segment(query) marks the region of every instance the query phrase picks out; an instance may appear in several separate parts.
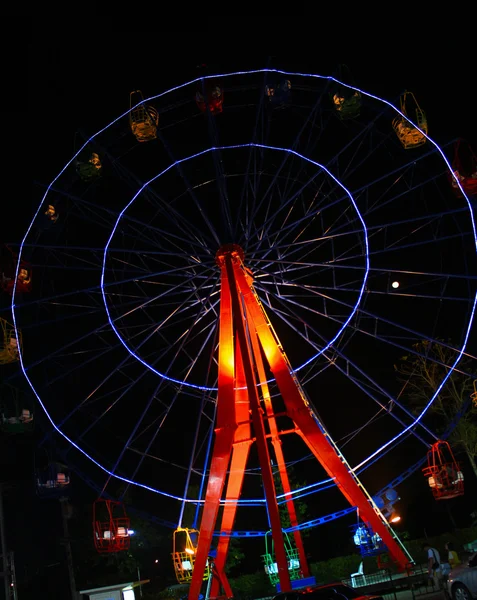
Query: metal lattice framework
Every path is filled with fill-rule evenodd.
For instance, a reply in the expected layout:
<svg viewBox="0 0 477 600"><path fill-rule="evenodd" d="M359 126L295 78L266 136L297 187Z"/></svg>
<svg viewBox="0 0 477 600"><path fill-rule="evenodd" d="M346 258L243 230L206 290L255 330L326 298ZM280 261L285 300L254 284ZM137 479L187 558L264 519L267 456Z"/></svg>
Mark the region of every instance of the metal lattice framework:
<svg viewBox="0 0 477 600"><path fill-rule="evenodd" d="M447 158L453 141L441 149L428 136L422 145L405 150L392 125L401 114L398 101L391 103L331 77L263 70L215 76L223 103L219 114L199 110L196 101L197 80L144 100L159 116L156 139L139 143L131 131L128 111L92 136L82 133L84 143L49 186L18 250L18 261L27 260L32 270L32 292L13 295L13 322L24 338L19 365L55 429L71 443L71 462L78 452L95 462L99 476L120 479L142 491L160 493L164 516L181 526L198 527L210 468L219 383L219 326L223 288L216 253L227 244L237 244L244 253L244 267L253 279L253 291L286 355L294 378L345 463L350 476L373 496L373 471L385 465L389 482L398 482L422 464L421 458L436 440L425 411L416 418L397 391L392 367L399 356L414 353L417 341L447 345L449 360L430 405L453 371L461 371L463 359L475 363L467 348L476 302L476 232L469 199L464 192L457 197L449 182L452 171ZM306 468L308 486L290 491L295 500L319 491L334 494L335 484L304 443L300 448L287 436L282 442L285 467ZM257 458L245 470L234 530L250 536L268 531L267 516L262 531L251 531L239 517L241 507L267 514ZM260 376L275 407L283 404L283 394L269 363ZM346 88L353 106L347 113L337 111L335 92L346 101ZM334 497L335 517L357 509ZM323 522L325 516L316 514L306 523L295 522L294 531ZM410 460L407 469L398 458L405 443ZM81 178L86 163L96 177ZM186 506L198 508L188 524ZM271 96L264 92L269 86L284 92ZM15 383L16 370L5 378Z"/></svg>

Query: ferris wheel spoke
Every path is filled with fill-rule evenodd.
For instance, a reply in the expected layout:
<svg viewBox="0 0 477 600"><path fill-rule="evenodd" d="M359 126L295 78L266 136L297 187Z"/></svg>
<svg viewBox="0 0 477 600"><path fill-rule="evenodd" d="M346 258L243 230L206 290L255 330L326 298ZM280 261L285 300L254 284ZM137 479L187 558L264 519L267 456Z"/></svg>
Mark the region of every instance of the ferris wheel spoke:
<svg viewBox="0 0 477 600"><path fill-rule="evenodd" d="M334 366L368 397L374 401L380 409L380 411L385 411L388 415L393 417L402 427L402 431L399 432L398 437L400 437L408 432L416 437L426 448L430 445L415 431L415 426L418 425L436 442L439 437L425 425L420 418L416 416L372 378L360 367L346 355L337 348L333 346L333 357L329 359L332 360ZM400 409L404 417L408 419L407 424L400 416L395 414L396 407ZM343 365L338 364L341 359Z"/></svg>
<svg viewBox="0 0 477 600"><path fill-rule="evenodd" d="M273 247L280 251L280 260L284 262L295 253L299 251L309 253L312 251L305 249L307 245L318 242L327 242L347 236L360 234L363 231L358 229L344 232L334 232L318 237L295 241L285 244L277 244ZM410 223L412 220L404 220L391 223L381 223L367 227L366 229L369 235L369 240L373 243L373 236L382 233L382 231ZM415 222L417 223L421 220L426 220L425 226L442 218L448 216L461 213L464 209L460 209L444 213L438 213L420 217L416 217ZM384 247L380 250L371 250L369 254L378 254L388 249ZM461 234L459 238L473 240L471 234ZM326 265L330 263L311 262L307 265ZM348 256L344 253L345 259L356 259L356 254ZM448 236L444 239L458 239L459 235L455 234L452 236ZM275 261L271 261L263 265L264 270L267 266L272 266ZM301 257L288 264L300 263ZM432 239L425 243L437 243L437 240ZM338 258L333 258L333 262L335 263ZM351 265L346 268L357 268ZM254 257L256 261L263 260ZM335 268L339 267L339 265L334 264ZM395 248L400 249L402 245ZM301 247L305 247L303 251ZM355 247L354 245L350 250Z"/></svg>
<svg viewBox="0 0 477 600"><path fill-rule="evenodd" d="M317 331L308 325L307 329L315 334L318 339L325 345L323 350L311 342L309 336L304 334L303 330L296 328L286 315L293 315L292 309L280 310L267 304L290 328L302 338L302 341L314 347L316 351L320 352L329 364L337 368L351 381L365 393L367 397L371 398L378 406L380 410L385 410L407 430L409 430L410 424L406 425L399 416L392 412L393 405L398 406L409 419L411 419L411 424L415 424L416 420L413 414L399 403L394 397L368 375L353 361L341 351L338 344L330 345L328 341ZM339 358L343 361L345 366L341 367L338 362ZM287 302L280 297L280 304L283 305ZM420 422L418 423L429 433L431 432ZM357 375L351 375L350 368L354 370ZM333 355L329 355L330 351L326 349L333 348ZM311 380L304 377L304 384ZM414 434L425 443L413 430ZM297 323L301 318L297 316ZM314 373L312 378L317 377ZM358 379L361 375L362 380ZM381 396L381 400L377 395Z"/></svg>
<svg viewBox="0 0 477 600"><path fill-rule="evenodd" d="M176 284L169 287L155 296L147 295L143 292L138 298L143 299L147 296L147 300L139 303L135 303L134 307L126 311L121 313L113 319L113 322L130 315L138 310L142 310L148 306L172 295L179 297L179 292L188 287L181 281ZM193 284L194 278L190 277L191 285L191 290L187 296L182 300L180 306L175 308L172 314L179 311L181 312L196 306L201 301L196 298L197 292L208 288L213 280L213 276L209 276L197 287ZM138 283L136 278L125 280L119 282L115 282L117 285L127 283ZM115 295L111 287L106 294L112 297ZM172 274L177 274L179 270L175 269ZM145 282L149 284L150 274ZM165 317L165 321L169 319L171 315ZM182 268L183 271L189 267ZM169 275L172 273L166 273Z"/></svg>
<svg viewBox="0 0 477 600"><path fill-rule="evenodd" d="M126 209L114 210L109 206L99 206L83 197L73 196L74 206L79 207L111 216L112 221L103 216L102 221L106 230L111 230L111 223L121 218L121 222L126 224L129 228L120 230L123 235L129 235L134 241L138 237L149 242L151 246L161 247L164 229L150 223L158 220L149 222L130 215ZM206 243L200 229L182 215L155 190L149 184L145 184L137 178L133 178L135 195L148 199L154 204L156 210L167 211L168 219L173 219L176 225L174 233L167 231L168 235L180 242L187 244L187 247L194 244L193 239L198 249L207 249L211 245ZM89 213L83 212L83 217L89 219ZM131 179L126 178L127 184L132 185ZM184 237L189 232L189 237ZM96 218L94 224L98 224Z"/></svg>
<svg viewBox="0 0 477 600"><path fill-rule="evenodd" d="M388 345L396 347L405 352L420 355L412 345L407 346L403 345L402 341L410 340L415 342L425 340L430 343L443 344L458 357L461 350L432 337L409 327L368 311L361 307L356 311L359 318L356 323L352 319L346 324L352 330L371 337ZM280 302L285 301L300 310L311 315L316 315L341 325L349 319L346 315L340 316L333 314L326 308L320 311L315 307L307 306L289 297L281 295L275 298ZM323 299L323 306L327 307L325 301L330 301L345 308L353 308L350 304L343 300L332 298L321 293L315 293L316 297ZM395 334L380 333L380 328L386 331L389 326L396 330ZM307 330L314 331L313 327L310 323L303 321L303 316L301 323L306 324ZM364 322L372 324L368 329L364 328ZM460 372L456 362L453 367L456 372ZM305 364L311 362L317 355L311 357ZM328 346L335 342L327 340ZM296 368L295 371L303 369L303 367ZM452 365L441 365L447 367Z"/></svg>
<svg viewBox="0 0 477 600"><path fill-rule="evenodd" d="M163 143L172 161L175 168L184 182L186 193L190 195L196 207L198 207L200 212L200 204L201 204L194 191L194 187L190 182L183 168L182 160L177 160L172 151L170 145L163 135L159 132L159 138ZM190 222L187 222L187 227L197 239L201 239L204 249L208 246L203 238L203 233L201 233L197 226ZM184 213L179 213L173 208L175 218L177 222L182 224L184 217ZM210 223L208 223L209 228L213 239L218 244L218 239L214 230ZM168 204L163 202L162 205L166 206Z"/></svg>
<svg viewBox="0 0 477 600"><path fill-rule="evenodd" d="M255 123L252 136L252 143L248 147L248 156L240 194L240 198L238 206L238 215L245 214L245 222L237 218L233 234L237 237L241 228L241 233L248 239L250 214L254 214L260 185L263 162L263 153L259 151L259 148L266 143L266 133L260 125L267 119L265 107L265 98L266 74L264 74L262 84L262 91L259 95L258 107L256 112ZM250 200L252 194L253 200Z"/></svg>
<svg viewBox="0 0 477 600"><path fill-rule="evenodd" d="M414 160L395 168L394 171L388 172L380 178L378 178L364 187L353 190L352 195L354 196L363 190L369 191L370 188L385 179L389 179L396 175L399 171L405 171L410 169L415 170L416 161ZM387 201L388 202L393 202L397 200L405 194L414 189L416 189L429 182L435 180L436 176L431 177L426 182L412 185L410 184L406 184L406 188L398 194ZM423 160L431 153L427 153L426 155L422 156L416 160ZM365 219L370 212L368 208L363 214ZM392 188L397 185L394 177L392 184ZM341 199L348 200L347 196L343 194ZM383 209L382 200L379 203L379 208ZM349 224L345 223L341 227L347 226Z"/></svg>
<svg viewBox="0 0 477 600"><path fill-rule="evenodd" d="M191 290L175 304L171 306L172 311L167 311L160 321L154 320L151 333L146 336L143 343L149 340L151 336L168 324L173 318L176 323L179 317L181 321L197 307L205 316L209 310L213 309L213 303L207 308L208 301L204 304L201 298L196 297L199 291L209 288L212 294L214 288L209 286L211 277L196 287L195 285L191 286ZM156 296L147 296L147 300L136 305L127 311L115 315L112 319L111 323L118 321L122 321L127 317L139 310L143 313L145 308L153 302L156 302L162 298L168 296L176 290L179 290L184 287L187 291L187 286L182 283ZM199 312L196 323L201 317L201 312Z"/></svg>
<svg viewBox="0 0 477 600"><path fill-rule="evenodd" d="M104 379L96 384L95 388L85 395L84 399L77 404L58 424L59 428L63 427L74 414L79 411L92 402L93 397L97 397L104 386L113 380L118 373L124 374L124 368L136 362L131 355L126 354L116 366L113 370L110 371ZM96 361L110 353L113 348L108 345L104 350L96 355L91 357L83 363L70 371L66 372L62 369L60 375L50 381L53 385L60 380L72 374L75 370L86 367L92 362ZM117 388L122 390L129 389L128 384ZM100 399L107 397L113 393L109 392L102 395ZM116 349L120 347L120 342L117 341ZM134 383L137 380L128 379Z"/></svg>

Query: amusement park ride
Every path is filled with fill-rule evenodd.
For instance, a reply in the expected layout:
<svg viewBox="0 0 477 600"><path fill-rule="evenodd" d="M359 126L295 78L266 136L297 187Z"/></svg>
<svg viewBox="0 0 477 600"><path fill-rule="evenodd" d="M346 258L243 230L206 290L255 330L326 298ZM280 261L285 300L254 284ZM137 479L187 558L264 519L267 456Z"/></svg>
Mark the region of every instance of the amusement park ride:
<svg viewBox="0 0 477 600"><path fill-rule="evenodd" d="M252 447L258 455L269 522L272 550L265 555L265 573L284 591L313 583L303 542L282 443L283 436L298 436L350 505L355 508L359 518L353 533L363 555L377 555L386 551L401 572L412 568L413 561L391 526L392 514L387 509L396 500L395 496L379 500L369 494L318 416L290 363L255 286L254 276L247 259L247 249L237 243L221 244L215 255L215 267L220 273L218 313L218 380L214 437L199 528L178 527L174 533L173 564L178 583L190 583L189 599L198 600L204 581L208 581L207 597L217 597L222 589L227 599L234 596L225 572L227 556ZM120 552L130 547L130 522L122 503L99 497L93 508L93 538L98 553ZM436 500L445 500L464 494L463 473L446 441L438 440L429 451L423 473ZM390 124L403 148L407 151L427 143L427 118L411 92L405 92L400 98L400 112ZM129 128L139 143L158 140L159 110L145 101L141 90L130 93ZM34 268L20 257L10 257L2 266L2 289L7 296L31 294ZM452 168L465 193L476 195L476 160L471 148L460 142L456 147ZM219 80L200 80L194 98L198 110L210 116L221 115L224 104L224 90ZM362 94L344 85L336 88L330 100L340 120L353 120L360 115ZM2 317L2 345L0 349L0 363L6 365L18 361L23 345L21 331ZM53 465L37 472L40 493L48 494L53 490L65 491L71 477L64 466ZM2 411L2 430L12 432L27 431L33 420L33 412L17 403ZM74 162L77 176L88 185L101 177L104 162L99 152L91 152L86 160ZM270 105L281 108L289 103L292 84L288 78L265 86L265 96ZM62 218L62 208L50 199L39 215L43 228L54 228ZM272 463L279 476L291 527L289 532L284 532L280 516ZM279 400L269 391L270 372L278 386ZM459 185L451 178L453 188L460 194Z"/></svg>

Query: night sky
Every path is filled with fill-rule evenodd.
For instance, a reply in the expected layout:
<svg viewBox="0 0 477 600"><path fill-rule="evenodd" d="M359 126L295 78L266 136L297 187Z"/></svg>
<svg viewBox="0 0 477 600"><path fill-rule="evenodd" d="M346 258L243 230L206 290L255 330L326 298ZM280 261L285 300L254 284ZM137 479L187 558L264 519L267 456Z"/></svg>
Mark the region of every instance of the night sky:
<svg viewBox="0 0 477 600"><path fill-rule="evenodd" d="M183 32L154 34L102 32L91 36L88 43L63 35L61 40L36 33L21 46L24 59L22 76L16 68L11 77L21 94L7 128L13 157L13 179L22 189L27 181L29 189L19 195L11 196L6 208L8 219L1 220L2 240L15 243L22 238L41 197L43 186L49 183L73 153L75 133L81 128L90 134L127 109L131 90L142 89L145 95L152 95L195 77L197 64L206 63L213 73L266 67L331 75L339 63L347 64L359 88L392 101L406 89L412 91L428 116L430 136L439 143L460 137L476 142L477 119L470 109L466 85L472 61L465 38L458 49L423 44L417 56L411 47L403 48L399 39L393 44L350 47L334 42L328 46L316 43L312 36L293 45L286 35L280 42L278 23L271 21L248 34L216 39L213 28L206 34L184 36ZM38 569L32 554L24 550L27 540L33 538L32 548L47 548L47 567L61 560L58 539L60 526L59 507L37 500L31 475L41 453L34 449L49 429L46 419L39 417L37 430L32 435L3 438L3 480L13 485L6 495L5 510L10 529L7 533L20 558L17 568L23 577ZM469 475L466 495L446 503L434 503L420 473L416 473L398 489L402 500L399 505L405 524L401 527L416 537L437 534L450 529L453 519L457 526L468 526L470 511L476 508L477 482ZM319 540L312 553L317 560L341 553L345 544L344 533L337 542L332 523L318 528ZM157 518L165 518L154 495L139 491L135 494L138 509L148 512ZM90 502L96 493L81 476L75 475L73 503ZM85 479L100 482L103 475L86 461L74 459ZM419 459L417 446L412 443L403 450L407 467ZM379 482L371 482L376 490L387 483L386 473L378 473ZM48 448L58 448L60 457L66 455L62 440L56 440ZM319 515L334 511L332 506L318 509ZM37 518L53 524L47 528L38 525ZM244 50L244 35L252 39ZM98 453L108 449L98 441ZM475 355L477 347L468 350ZM448 62L453 68L443 69Z"/></svg>

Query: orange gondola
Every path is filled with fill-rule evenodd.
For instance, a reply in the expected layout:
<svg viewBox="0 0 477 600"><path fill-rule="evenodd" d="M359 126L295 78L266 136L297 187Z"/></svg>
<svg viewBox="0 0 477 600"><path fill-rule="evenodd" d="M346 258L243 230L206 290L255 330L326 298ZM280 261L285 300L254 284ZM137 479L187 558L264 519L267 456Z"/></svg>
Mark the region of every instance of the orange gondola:
<svg viewBox="0 0 477 600"><path fill-rule="evenodd" d="M130 106L129 121L131 130L138 142L144 142L156 139L157 135L157 129L159 121L159 114L155 107L144 103L144 99L141 91L137 90L130 93Z"/></svg>
<svg viewBox="0 0 477 600"><path fill-rule="evenodd" d="M427 140L428 128L427 118L425 112L421 109L414 96L411 92L405 91L400 98L400 110L402 114L393 119L392 126L400 142L405 149L409 149L417 147L424 144Z"/></svg>

